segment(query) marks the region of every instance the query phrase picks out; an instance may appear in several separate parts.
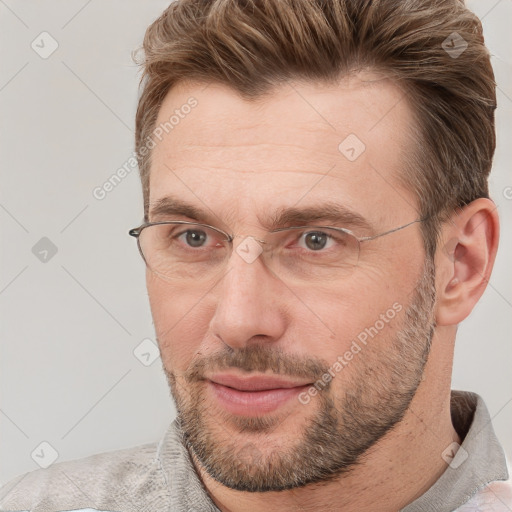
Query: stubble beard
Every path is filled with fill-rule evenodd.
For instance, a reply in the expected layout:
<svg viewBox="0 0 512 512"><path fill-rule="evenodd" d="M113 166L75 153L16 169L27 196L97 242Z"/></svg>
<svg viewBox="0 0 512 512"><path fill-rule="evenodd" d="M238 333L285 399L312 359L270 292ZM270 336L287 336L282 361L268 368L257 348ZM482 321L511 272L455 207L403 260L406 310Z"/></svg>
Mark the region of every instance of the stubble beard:
<svg viewBox="0 0 512 512"><path fill-rule="evenodd" d="M331 382L308 404L300 407L315 407L316 411L298 426L300 433L292 442L281 424L287 419L279 414L256 417L235 416L215 409L209 415L205 392L205 381L202 376L206 368L226 369L237 368L246 371L271 372L296 377L310 377L312 383L328 371L329 364L316 358L300 359L260 345L249 346L238 351L228 351L195 361L187 370L179 384L174 373L164 368L178 411L178 422L183 433L184 442L193 456L211 477L227 487L241 491L254 492L279 491L332 480L354 468L365 452L402 420L419 386L427 360L434 331L433 311L435 300L434 267L427 258L422 276L418 282L411 303L405 310L402 328L395 333L390 349L372 354L378 354L378 359L369 355L367 347L351 361L353 379L344 383L341 398L333 399ZM380 343L378 338L372 343Z"/></svg>

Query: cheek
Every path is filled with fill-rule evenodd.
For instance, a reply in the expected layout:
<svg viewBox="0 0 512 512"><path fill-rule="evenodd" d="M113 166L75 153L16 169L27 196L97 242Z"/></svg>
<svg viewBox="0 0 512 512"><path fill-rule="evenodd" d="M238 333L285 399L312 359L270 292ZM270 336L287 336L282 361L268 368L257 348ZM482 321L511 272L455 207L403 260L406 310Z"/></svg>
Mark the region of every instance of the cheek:
<svg viewBox="0 0 512 512"><path fill-rule="evenodd" d="M331 311L333 322L331 327L334 333L329 340L319 338L307 348L309 352L319 357L327 364L328 372L321 377L331 382L332 397L335 401L345 399L347 394L356 393L361 386L369 392L375 392L384 381L390 371L389 361L393 361L393 355L396 354L395 342L397 334L403 324L404 312L405 307L398 301L393 302L389 296L390 300L378 301L344 301Z"/></svg>
<svg viewBox="0 0 512 512"><path fill-rule="evenodd" d="M295 313L297 331L304 344L303 351L315 354L330 365L335 363L339 356L345 356L344 360L349 361L365 353L372 353L376 354L389 350L394 335L401 325L404 310L410 299L404 289L399 287L391 288L387 285L388 279L382 275L365 275L361 273L357 279L340 283L338 287L323 290L318 287L306 297L302 294L304 303L310 304L316 319L310 318L313 322L306 320L308 315Z"/></svg>
<svg viewBox="0 0 512 512"><path fill-rule="evenodd" d="M171 285L149 273L147 277L147 286L151 310L162 358L166 368L179 372L187 368L195 354L200 350L200 346L208 329L209 317L206 313L205 302L201 298L201 294L182 288Z"/></svg>

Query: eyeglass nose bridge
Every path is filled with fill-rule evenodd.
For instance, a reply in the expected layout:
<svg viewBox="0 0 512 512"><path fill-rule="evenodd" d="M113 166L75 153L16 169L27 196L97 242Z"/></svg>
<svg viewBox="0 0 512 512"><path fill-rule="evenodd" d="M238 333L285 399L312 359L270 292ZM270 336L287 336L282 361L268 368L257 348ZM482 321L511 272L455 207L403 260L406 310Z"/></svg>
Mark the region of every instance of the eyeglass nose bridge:
<svg viewBox="0 0 512 512"><path fill-rule="evenodd" d="M233 239L238 238L242 239L240 243L240 244L249 239L253 240L261 245L268 245L268 241L262 238L257 237L253 235L247 234L234 234L236 235L231 235L231 244L235 240Z"/></svg>

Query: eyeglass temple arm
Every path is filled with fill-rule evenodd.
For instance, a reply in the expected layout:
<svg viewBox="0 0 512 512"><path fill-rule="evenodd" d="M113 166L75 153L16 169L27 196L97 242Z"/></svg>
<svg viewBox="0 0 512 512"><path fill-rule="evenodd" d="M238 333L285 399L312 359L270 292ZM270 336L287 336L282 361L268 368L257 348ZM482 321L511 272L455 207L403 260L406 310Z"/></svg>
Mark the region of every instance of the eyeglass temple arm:
<svg viewBox="0 0 512 512"><path fill-rule="evenodd" d="M403 229L415 223L419 223L424 221L428 219L425 218L423 219L417 219L406 224L392 229L387 231L383 233L376 234L376 235L359 238L360 242L372 240L381 237L395 232Z"/></svg>

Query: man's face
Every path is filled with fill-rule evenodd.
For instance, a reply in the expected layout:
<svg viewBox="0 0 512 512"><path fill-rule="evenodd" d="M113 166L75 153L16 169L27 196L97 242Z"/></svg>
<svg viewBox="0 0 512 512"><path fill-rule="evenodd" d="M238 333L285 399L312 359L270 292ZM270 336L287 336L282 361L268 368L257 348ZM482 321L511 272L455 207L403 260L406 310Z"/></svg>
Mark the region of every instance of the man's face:
<svg viewBox="0 0 512 512"><path fill-rule="evenodd" d="M399 184L398 175L404 168L404 156L413 150L408 137L413 119L401 92L388 81L369 74L359 75L334 86L297 83L276 88L270 96L256 102L243 101L233 90L217 85L180 85L169 92L160 111L157 126L175 116L172 130L154 147L150 183L150 221L179 220L207 223L235 235L232 254L210 277L204 266L192 267L189 273L166 279L148 269L147 284L156 331L164 366L188 443L198 463L222 484L242 490L260 491L290 488L331 478L346 470L402 418L420 382L432 333L433 276L431 267L425 263L419 224L361 244L358 265L349 272L304 271L300 264L279 275L271 258L258 257L252 261L242 256L248 234L265 241L267 224L286 208L304 211L334 205L353 213L338 219L301 220L300 225L346 227L360 237L381 233L419 218L416 198ZM165 212L153 216L152 207L168 196L205 212L200 219ZM286 247L292 261L300 261L302 251L317 250L303 238ZM183 107L192 96L198 104L192 109ZM180 243L195 245L193 238L181 237ZM368 227L353 219L364 218Z"/></svg>

